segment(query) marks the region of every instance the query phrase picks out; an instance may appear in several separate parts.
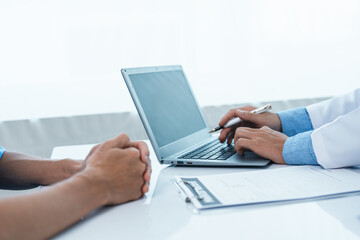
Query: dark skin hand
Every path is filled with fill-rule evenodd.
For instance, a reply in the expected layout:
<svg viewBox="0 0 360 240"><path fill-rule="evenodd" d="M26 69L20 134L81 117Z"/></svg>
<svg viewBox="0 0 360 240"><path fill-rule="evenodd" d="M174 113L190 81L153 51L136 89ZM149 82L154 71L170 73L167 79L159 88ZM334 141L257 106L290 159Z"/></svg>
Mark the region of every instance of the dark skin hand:
<svg viewBox="0 0 360 240"><path fill-rule="evenodd" d="M252 106L246 106L244 107L230 110L219 122L219 127L224 125L233 118L240 118L242 121L236 125L222 130L219 137L220 142L224 143L226 140L229 145L234 139L234 146L236 151L241 155L243 154L246 149L251 150L260 156L271 160L276 163L285 164L282 154L283 147L287 137L285 134L281 133L282 129L280 118L276 113L266 112L261 114L249 113L256 108Z"/></svg>
<svg viewBox="0 0 360 240"><path fill-rule="evenodd" d="M147 167L143 177L144 177L145 183L147 183L142 186L142 191L144 195L149 190L151 171L152 173L151 162L149 157L150 153L149 150L145 142L139 141L131 141L129 147L131 147L139 150L140 154L140 160L144 163L146 163ZM83 164L83 168L87 165L89 157L91 157L102 145L103 144L98 144L92 148L85 160Z"/></svg>
<svg viewBox="0 0 360 240"><path fill-rule="evenodd" d="M0 239L47 239L78 221L92 211L102 206L120 204L138 199L148 191L151 171L149 156L149 151L145 143L136 141L132 142L126 134L122 134L94 147L84 161L65 160L55 161L38 158L21 154L5 152L4 156L0 159L0 182L4 181L8 184L13 184L26 187L32 184L54 184L50 188L28 194L0 199Z"/></svg>
<svg viewBox="0 0 360 240"><path fill-rule="evenodd" d="M90 151L89 155L84 161L80 160L64 159L55 161L34 156L27 155L15 152L6 151L0 161L0 188L5 189L26 189L42 185L50 185L62 181L71 177L77 173L85 169L89 156L93 154L102 144L98 144ZM146 144L140 141L131 141L129 146L140 150L140 157L141 161L147 164L147 170L144 174L144 179L146 183L142 189L145 194L148 190L151 172L151 165L149 157L149 151Z"/></svg>

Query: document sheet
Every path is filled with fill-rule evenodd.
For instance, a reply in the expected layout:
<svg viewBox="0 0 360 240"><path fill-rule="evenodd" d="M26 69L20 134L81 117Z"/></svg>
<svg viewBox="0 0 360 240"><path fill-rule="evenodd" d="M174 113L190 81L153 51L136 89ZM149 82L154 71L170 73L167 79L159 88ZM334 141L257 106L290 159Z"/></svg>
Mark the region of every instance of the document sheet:
<svg viewBox="0 0 360 240"><path fill-rule="evenodd" d="M329 196L360 191L360 173L353 169L336 169L326 170L318 166L288 166L283 168L252 171L232 174L224 174L189 177L176 177L176 184L186 200L192 202L196 208L201 209L235 205L294 200Z"/></svg>

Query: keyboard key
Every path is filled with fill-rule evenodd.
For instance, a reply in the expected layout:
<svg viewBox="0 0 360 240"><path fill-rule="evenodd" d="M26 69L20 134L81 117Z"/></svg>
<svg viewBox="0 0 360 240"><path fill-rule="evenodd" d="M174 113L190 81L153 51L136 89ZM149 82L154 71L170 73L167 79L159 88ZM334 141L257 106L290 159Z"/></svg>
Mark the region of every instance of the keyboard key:
<svg viewBox="0 0 360 240"><path fill-rule="evenodd" d="M198 148L179 157L179 158L194 159L205 159L216 160L216 159L220 160L224 160L236 153L235 149L232 145L222 144L217 140L213 140L215 141L209 143L209 144L201 146Z"/></svg>

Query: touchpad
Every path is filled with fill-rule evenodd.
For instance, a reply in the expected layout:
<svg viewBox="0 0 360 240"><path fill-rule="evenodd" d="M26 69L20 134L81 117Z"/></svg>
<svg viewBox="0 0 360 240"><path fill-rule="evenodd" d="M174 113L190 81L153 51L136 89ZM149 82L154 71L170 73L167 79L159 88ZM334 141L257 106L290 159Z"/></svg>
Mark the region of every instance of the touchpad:
<svg viewBox="0 0 360 240"><path fill-rule="evenodd" d="M242 156L242 158L247 160L256 159L264 159L255 153L249 150L246 150Z"/></svg>

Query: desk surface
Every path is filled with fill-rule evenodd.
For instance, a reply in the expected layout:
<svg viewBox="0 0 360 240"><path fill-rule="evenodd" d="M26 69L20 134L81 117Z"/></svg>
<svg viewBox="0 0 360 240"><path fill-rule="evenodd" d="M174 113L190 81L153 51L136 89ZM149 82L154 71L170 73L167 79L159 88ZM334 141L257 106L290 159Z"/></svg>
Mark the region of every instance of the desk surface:
<svg viewBox="0 0 360 240"><path fill-rule="evenodd" d="M184 239L305 239L360 239L360 195L355 195L315 201L303 201L242 206L208 210L197 212L190 203L185 203L179 196L172 182L173 176L180 175L185 176L209 174L228 173L257 170L260 168L226 168L204 167L180 167L161 165L157 162L155 154L148 141L147 142L150 147L153 171L149 192L146 197L136 201L117 206L98 209L70 228L58 235L55 239ZM58 147L53 150L52 158L60 158L69 157L82 159L86 156L92 145ZM266 168L289 167L280 165L272 164Z"/></svg>

